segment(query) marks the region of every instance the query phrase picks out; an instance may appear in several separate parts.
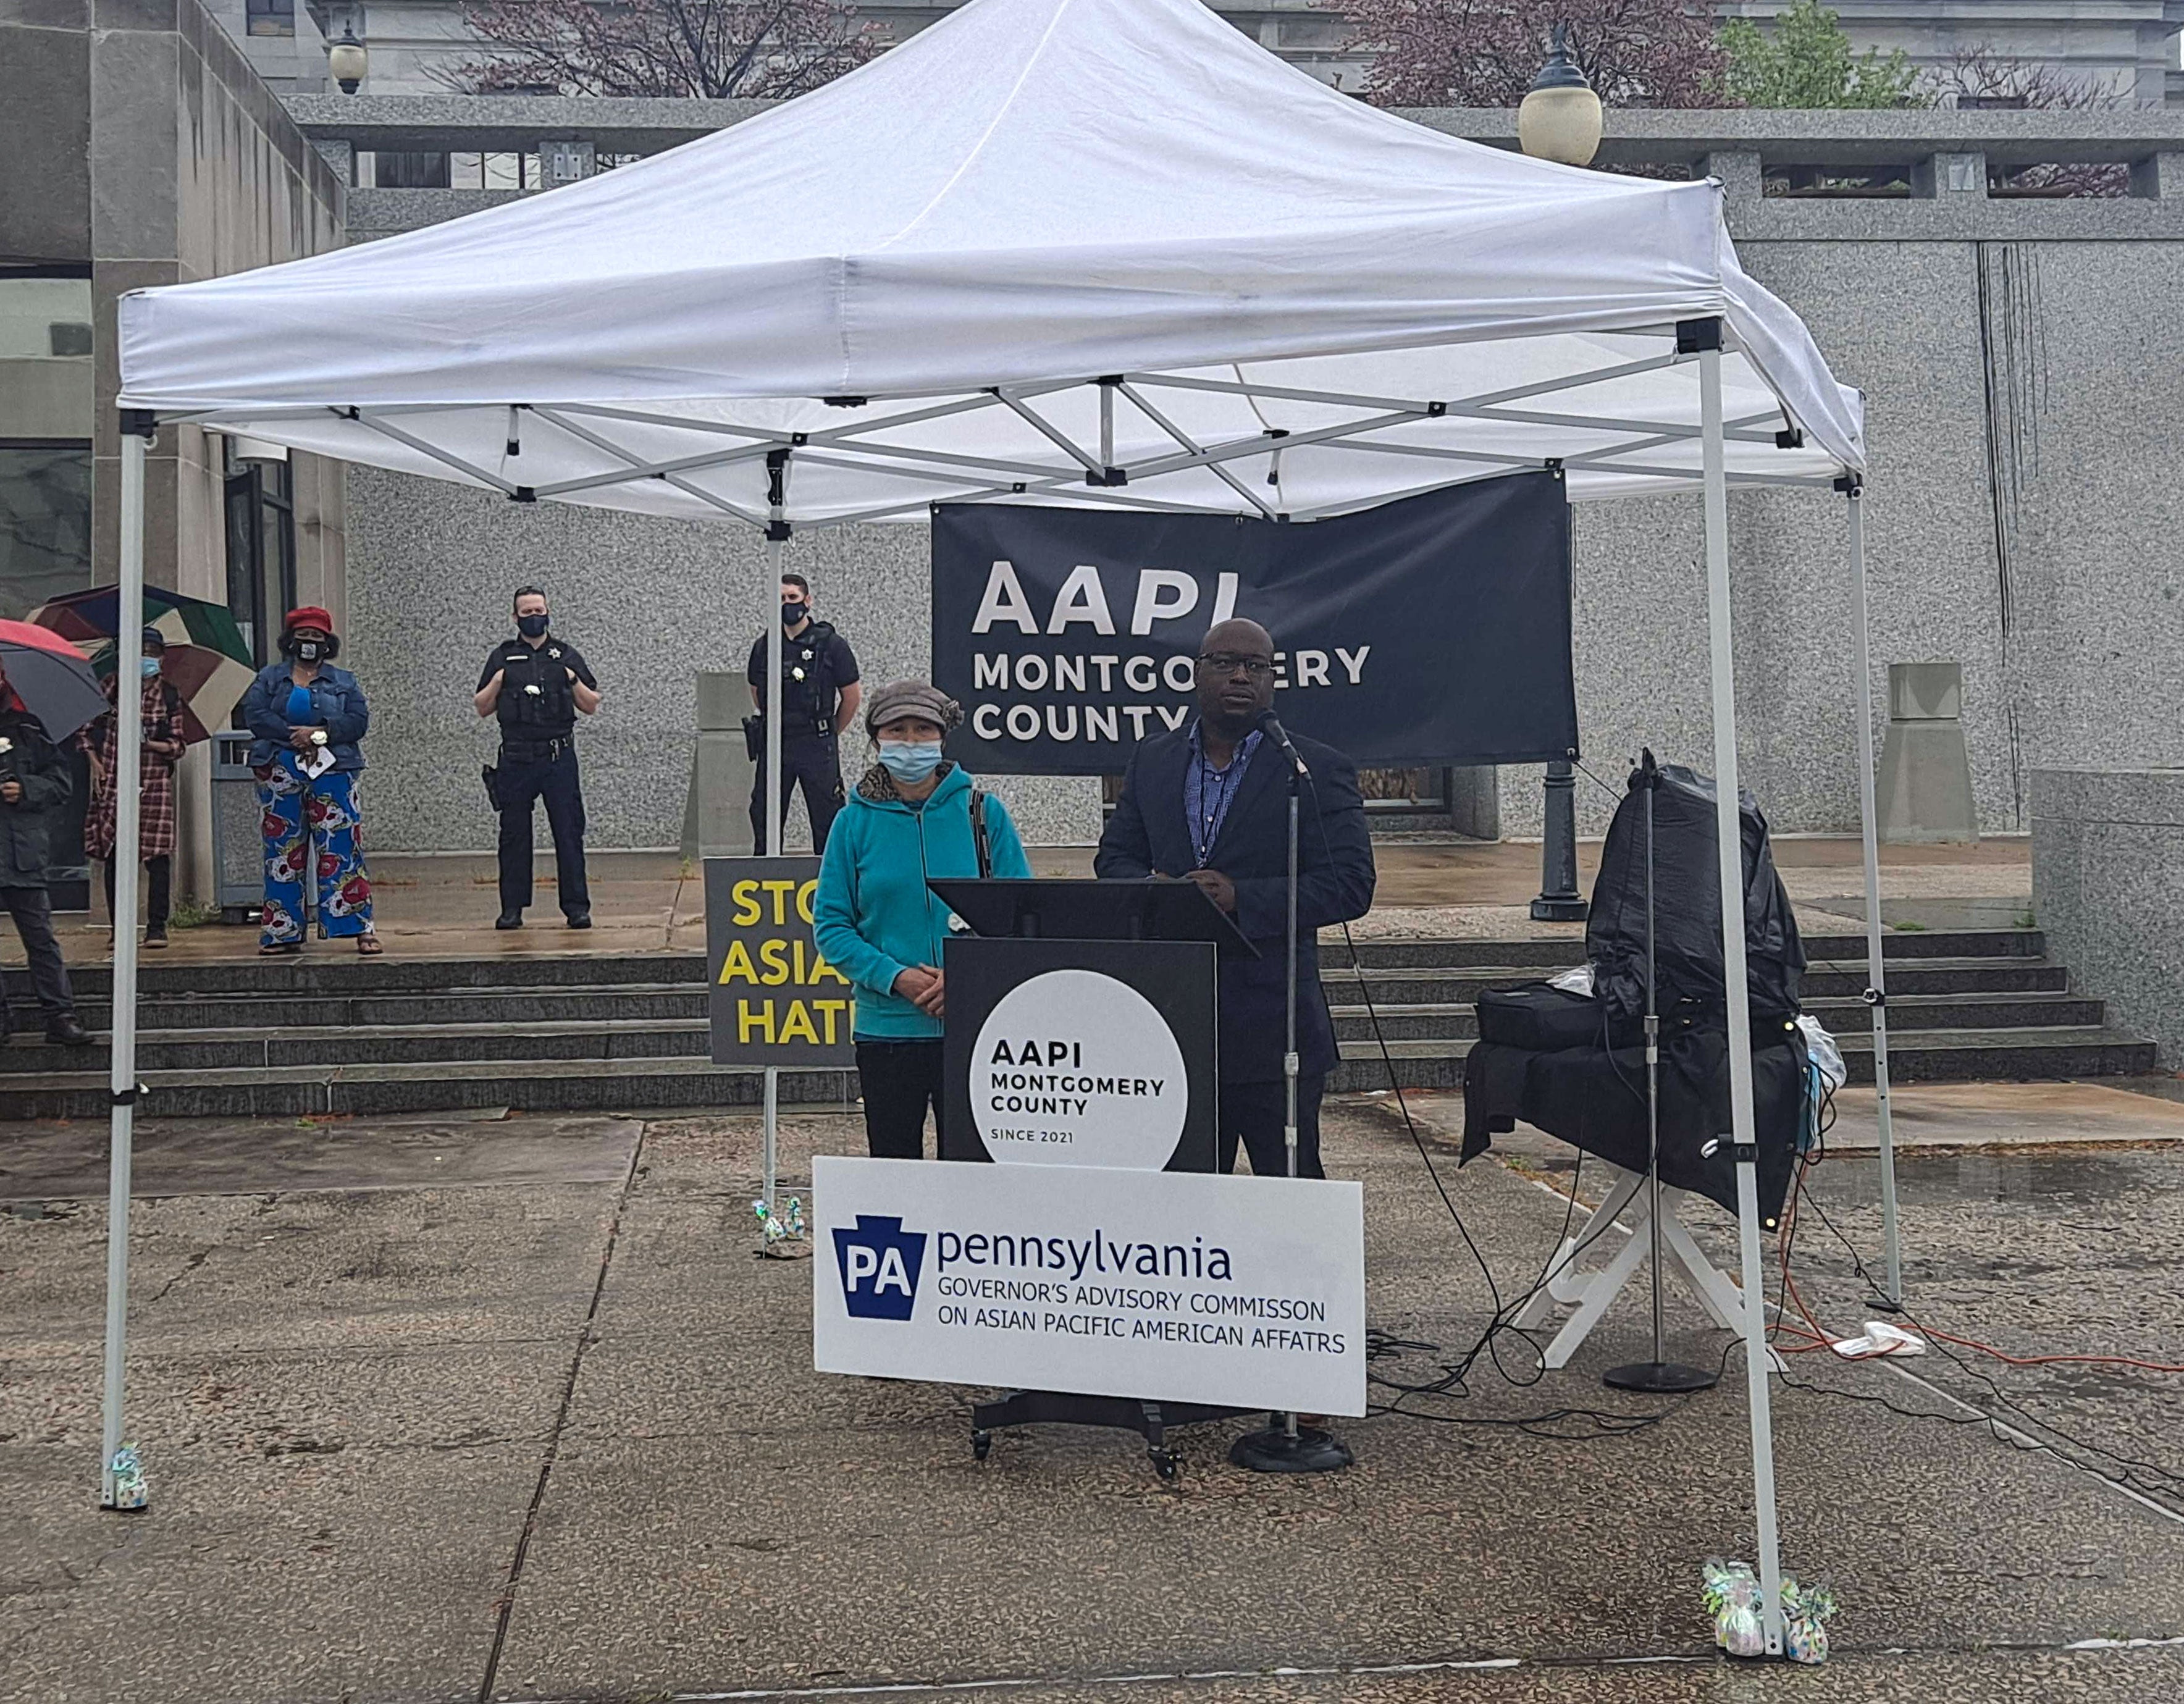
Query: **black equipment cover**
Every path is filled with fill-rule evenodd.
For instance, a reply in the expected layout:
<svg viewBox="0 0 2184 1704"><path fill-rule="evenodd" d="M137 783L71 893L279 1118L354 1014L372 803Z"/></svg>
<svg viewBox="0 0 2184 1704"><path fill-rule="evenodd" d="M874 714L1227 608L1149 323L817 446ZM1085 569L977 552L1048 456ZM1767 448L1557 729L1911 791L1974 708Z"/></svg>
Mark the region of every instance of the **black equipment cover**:
<svg viewBox="0 0 2184 1704"><path fill-rule="evenodd" d="M1508 1132L1519 1119L1626 1170L1646 1172L1649 1141L1643 1044L1607 1050L1599 1045L1537 1052L1482 1040L1473 1046L1465 1066L1465 1127L1461 1157L1466 1162L1488 1150L1491 1133ZM1696 1028L1663 1038L1660 1067L1660 1172L1663 1183L1697 1193L1736 1213L1735 1159L1731 1149L1726 1034L1719 1028ZM1807 1112L1808 1056L1801 1033L1791 1023L1754 1032L1752 1049L1758 1203L1763 1225L1771 1229L1780 1216Z"/></svg>
<svg viewBox="0 0 2184 1704"><path fill-rule="evenodd" d="M1535 1051L1548 1051L1597 1044L1603 1040L1604 1007L1596 1000L1566 991L1545 982L1535 982L1513 988L1484 991L1475 1001L1479 1034L1483 1040Z"/></svg>
<svg viewBox="0 0 2184 1704"><path fill-rule="evenodd" d="M1596 998L1585 1002L1542 983L1480 998L1480 1037L1466 1060L1464 1160L1473 1159L1519 1119L1631 1172L1646 1171L1649 1144L1642 1018L1646 1009L1646 771L1635 771L1605 839L1585 935ZM1661 1024L1659 1162L1662 1179L1736 1211L1713 780L1682 766L1660 766L1653 805L1655 979ZM1774 864L1764 819L1747 793L1740 797L1759 1205L1768 1227L1777 1222L1807 1123L1808 1053L1796 1023L1805 959L1790 902Z"/></svg>
<svg viewBox="0 0 2184 1704"><path fill-rule="evenodd" d="M1660 766L1655 802L1654 919L1657 987L1663 1029L1693 1018L1718 1024L1725 1011L1714 782L1681 765ZM1646 838L1644 771L1635 771L1606 837L1589 916L1585 949L1595 967L1596 996L1606 1003L1617 1039L1638 1036L1646 1007ZM1747 968L1754 1036L1797 1015L1805 959L1790 902L1772 860L1767 826L1750 794L1740 794Z"/></svg>

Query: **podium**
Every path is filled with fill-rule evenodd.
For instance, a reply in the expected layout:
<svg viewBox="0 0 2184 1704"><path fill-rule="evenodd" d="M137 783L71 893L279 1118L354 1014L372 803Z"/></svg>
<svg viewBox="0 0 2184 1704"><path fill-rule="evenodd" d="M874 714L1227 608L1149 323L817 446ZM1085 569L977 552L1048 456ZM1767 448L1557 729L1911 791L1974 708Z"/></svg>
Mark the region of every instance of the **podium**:
<svg viewBox="0 0 2184 1704"><path fill-rule="evenodd" d="M1217 966L1221 957L1258 955L1232 921L1193 883L967 879L929 881L928 887L970 929L945 943L946 1007L941 1156L944 1161L1212 1172L1217 1167ZM1160 1403L1090 1394L1019 1390L972 1411L973 1454L983 1460L996 1428L1048 1421L1113 1427L1140 1433L1156 1470L1167 1480L1179 1473L1179 1457L1165 1443L1165 1428L1251 1412L1204 1404Z"/></svg>
<svg viewBox="0 0 2184 1704"><path fill-rule="evenodd" d="M1217 1149L1218 955L1256 953L1234 925L1194 883L936 880L929 887L975 933L950 939L944 951L949 1001L944 1052L943 1159L1213 1172Z"/></svg>

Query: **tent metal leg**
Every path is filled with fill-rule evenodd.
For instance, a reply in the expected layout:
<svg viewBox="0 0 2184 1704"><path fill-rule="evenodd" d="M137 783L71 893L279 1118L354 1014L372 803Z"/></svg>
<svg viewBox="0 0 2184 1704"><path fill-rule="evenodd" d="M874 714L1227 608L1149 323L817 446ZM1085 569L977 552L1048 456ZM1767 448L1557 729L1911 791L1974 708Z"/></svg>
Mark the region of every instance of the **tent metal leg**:
<svg viewBox="0 0 2184 1704"><path fill-rule="evenodd" d="M1716 345L1700 352L1704 510L1719 882L1722 909L1732 1126L1741 1247L1743 1328L1763 1628L1768 1653L1779 1656L1784 1647L1763 1282L1756 1177L1756 1134L1743 914L1743 879L1729 568L1728 519L1720 350Z"/></svg>
<svg viewBox="0 0 2184 1704"><path fill-rule="evenodd" d="M144 1506L141 1478L115 1472L116 1456L123 1445L131 1206L132 1183L138 943L136 931L141 810L142 718L125 710L117 715L115 858L110 1081L111 1098L108 1260L103 1402L100 1506L117 1509ZM131 705L141 671L146 463L151 420L125 417L120 441L121 494L116 665L122 705Z"/></svg>
<svg viewBox="0 0 2184 1704"><path fill-rule="evenodd" d="M766 700L764 715L766 739L766 852L772 857L783 856L783 634L778 582L784 570L785 539L780 537L783 504L781 498L786 474L785 459L777 472L767 554L769 580L766 590L765 631L767 635ZM764 1072L763 1167L762 1194L770 1230L777 1206L778 1066L768 1065Z"/></svg>
<svg viewBox="0 0 2184 1704"><path fill-rule="evenodd" d="M1865 561L1862 479L1852 475L1842 482L1847 505L1848 564L1856 665L1856 710L1869 976L1865 997L1871 1009L1885 1259L1885 1293L1880 1300L1893 1309L1903 1301L1900 1234L1892 1129L1880 894L1878 872L1875 757L1871 708L1872 674Z"/></svg>

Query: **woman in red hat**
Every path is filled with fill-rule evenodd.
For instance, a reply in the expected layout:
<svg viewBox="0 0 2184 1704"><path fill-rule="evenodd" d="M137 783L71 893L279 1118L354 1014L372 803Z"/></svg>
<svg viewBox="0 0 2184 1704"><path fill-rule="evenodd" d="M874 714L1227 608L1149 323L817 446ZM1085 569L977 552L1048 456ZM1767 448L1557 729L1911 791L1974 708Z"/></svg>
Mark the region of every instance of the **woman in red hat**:
<svg viewBox="0 0 2184 1704"><path fill-rule="evenodd" d="M257 780L265 860L260 954L292 956L304 944L304 890L307 875L315 883L321 934L332 938L354 938L359 954L370 957L382 952L372 924L371 888L363 857L359 775L365 764L359 747L370 726L367 701L353 673L331 665L340 647L326 610L304 605L287 613L279 643L286 660L263 669L242 698L242 716L254 739L248 757Z"/></svg>

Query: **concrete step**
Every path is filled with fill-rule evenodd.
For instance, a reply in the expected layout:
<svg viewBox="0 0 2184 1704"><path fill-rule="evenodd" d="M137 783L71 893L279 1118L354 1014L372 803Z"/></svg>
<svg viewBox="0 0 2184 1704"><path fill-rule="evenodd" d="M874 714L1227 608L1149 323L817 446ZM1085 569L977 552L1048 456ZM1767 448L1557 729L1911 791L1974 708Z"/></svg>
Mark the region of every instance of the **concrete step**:
<svg viewBox="0 0 2184 1704"><path fill-rule="evenodd" d="M316 943L300 958L184 961L154 953L140 959L139 988L145 996L283 995L317 999L490 989L520 991L650 984L702 985L704 961L697 953L536 954L455 958L396 954L365 961L333 943ZM1517 979L1583 960L1582 939L1571 936L1540 939L1376 938L1357 943L1358 959L1376 969L1420 966L1510 968ZM1889 963L1936 959L2040 958L2044 939L2037 930L1892 931L1883 939ZM1866 949L1863 935L1829 934L1806 938L1808 959L1862 965ZM111 991L110 961L86 959L70 963L78 996L103 1001ZM1323 964L1338 968L1350 963L1350 949L1332 933L1322 944ZM73 937L63 944L73 961L82 949Z"/></svg>
<svg viewBox="0 0 2184 1704"><path fill-rule="evenodd" d="M1891 1082L1986 1081L2048 1081L2089 1077L2142 1074L2154 1068L2154 1044L2117 1029L2075 1027L1939 1030L1890 1035ZM1459 1090L1471 1040L1390 1040L1385 1049L1402 1088ZM1369 1039L1340 1042L1342 1061L1334 1086L1342 1093L1389 1089L1389 1072L1378 1044ZM1840 1039L1851 1082L1868 1084L1873 1080L1870 1038L1844 1036Z"/></svg>
<svg viewBox="0 0 2184 1704"><path fill-rule="evenodd" d="M2034 992L1947 995L1890 1000L1890 1036L1923 1030L2042 1027L2099 1028L2105 1020L2103 1001ZM1330 1005L1339 1039L1371 1039L1373 1012L1377 1011L1382 1033L1391 1039L1463 1039L1478 1034L1474 1005L1467 1002L1423 1005ZM1808 1001L1806 1009L1830 1032L1839 1037L1870 1033L1872 1008L1856 998Z"/></svg>
<svg viewBox="0 0 2184 1704"><path fill-rule="evenodd" d="M703 983L627 984L343 995L226 994L204 995L164 994L146 997L138 1006L141 1032L266 1027L344 1029L388 1025L527 1025L598 1021L667 1021L704 1017L708 993ZM87 1027L102 1032L111 1027L111 1002L103 998L79 1000L79 1014ZM34 1008L26 1005L16 1013L18 1023L27 1028L38 1025Z"/></svg>
<svg viewBox="0 0 2184 1704"><path fill-rule="evenodd" d="M142 1031L265 1027L358 1027L391 1024L532 1025L592 1022L696 1020L705 1016L707 989L702 980L683 979L580 983L338 992L278 988L209 991L148 990L138 1006ZM1890 967L1892 995L2016 991L2062 992L2068 982L2064 968L2042 959L1994 955L1962 958L1926 958ZM1516 961L1470 966L1428 965L1365 970L1364 983L1373 1001L1389 1005L1470 1002L1484 989L1536 980L1552 967ZM1863 962L1838 969L1817 965L1807 973L1805 988L1810 1003L1858 994L1866 983ZM78 978L80 1016L94 1031L110 1028L110 1002ZM1362 1000L1356 969L1330 966L1323 977L1331 1001L1346 1004ZM14 1012L19 1028L29 1033L42 1026L26 997ZM658 960L632 960L633 966L656 967Z"/></svg>
<svg viewBox="0 0 2184 1704"><path fill-rule="evenodd" d="M140 1072L211 1072L285 1067L571 1060L704 1058L710 1051L710 1025L703 1017L574 1022L521 1025L477 1022L292 1027L188 1028L140 1032L136 1057ZM92 1049L72 1049L20 1043L0 1050L0 1085L19 1076L42 1074L64 1061L70 1068L106 1069L109 1055L103 1034Z"/></svg>
<svg viewBox="0 0 2184 1704"><path fill-rule="evenodd" d="M1323 983L1331 1003L1362 1003L1360 983L1375 1003L1418 1005L1474 1001L1481 991L1538 980L1540 967L1505 965L1474 966L1424 966L1387 969L1323 969ZM1886 968L1891 1000L1907 995L2042 991L2059 994L2068 990L2067 968L2039 957L1995 956L1927 959ZM1808 1003L1858 995L1868 984L1863 963L1853 967L1812 966L1805 974L1802 990Z"/></svg>
<svg viewBox="0 0 2184 1704"><path fill-rule="evenodd" d="M139 1072L220 1072L287 1067L543 1061L703 1059L710 1050L710 1027L703 1015L522 1023L424 1020L415 1023L334 1026L190 1027L141 1031L137 1055ZM2098 1030L2103 1022L2102 1002L2034 993L1911 998L1891 1002L1892 1037L1928 1030L2061 1027ZM1475 1009L1469 1002L1423 1005L1333 1005L1339 1039L1370 1041L1376 1010L1381 1033L1391 1040L1457 1041L1478 1035ZM103 1038L92 1049L68 1050L25 1039L0 1050L0 1084L55 1071L106 1070L109 1056ZM1808 1009L1833 1033L1847 1037L1869 1031L1871 1011L1863 1001L1847 999L1814 1002Z"/></svg>
<svg viewBox="0 0 2184 1704"><path fill-rule="evenodd" d="M1499 940L1480 938L1377 938L1355 940L1355 961L1373 969L1479 966L1561 966L1580 962L1586 956L1581 937L1571 935L1535 939ZM2040 957L2045 951L2044 936L2036 929L1985 929L1951 931L1888 931L1882 938L1886 963L1940 958ZM1808 961L1864 964L1868 947L1864 935L1830 933L1802 938ZM1352 953L1336 931L1323 932L1321 954L1323 965L1344 967L1353 963Z"/></svg>
<svg viewBox="0 0 2184 1704"><path fill-rule="evenodd" d="M287 1117L336 1113L376 1115L506 1106L527 1111L628 1111L752 1105L763 1100L763 1072L693 1060L582 1059L342 1066L306 1066L236 1071L144 1072L146 1117ZM11 1078L0 1086L0 1118L106 1118L109 1101L103 1072L80 1071ZM855 1098L856 1078L851 1070L783 1072L780 1095L786 1103L841 1105Z"/></svg>

